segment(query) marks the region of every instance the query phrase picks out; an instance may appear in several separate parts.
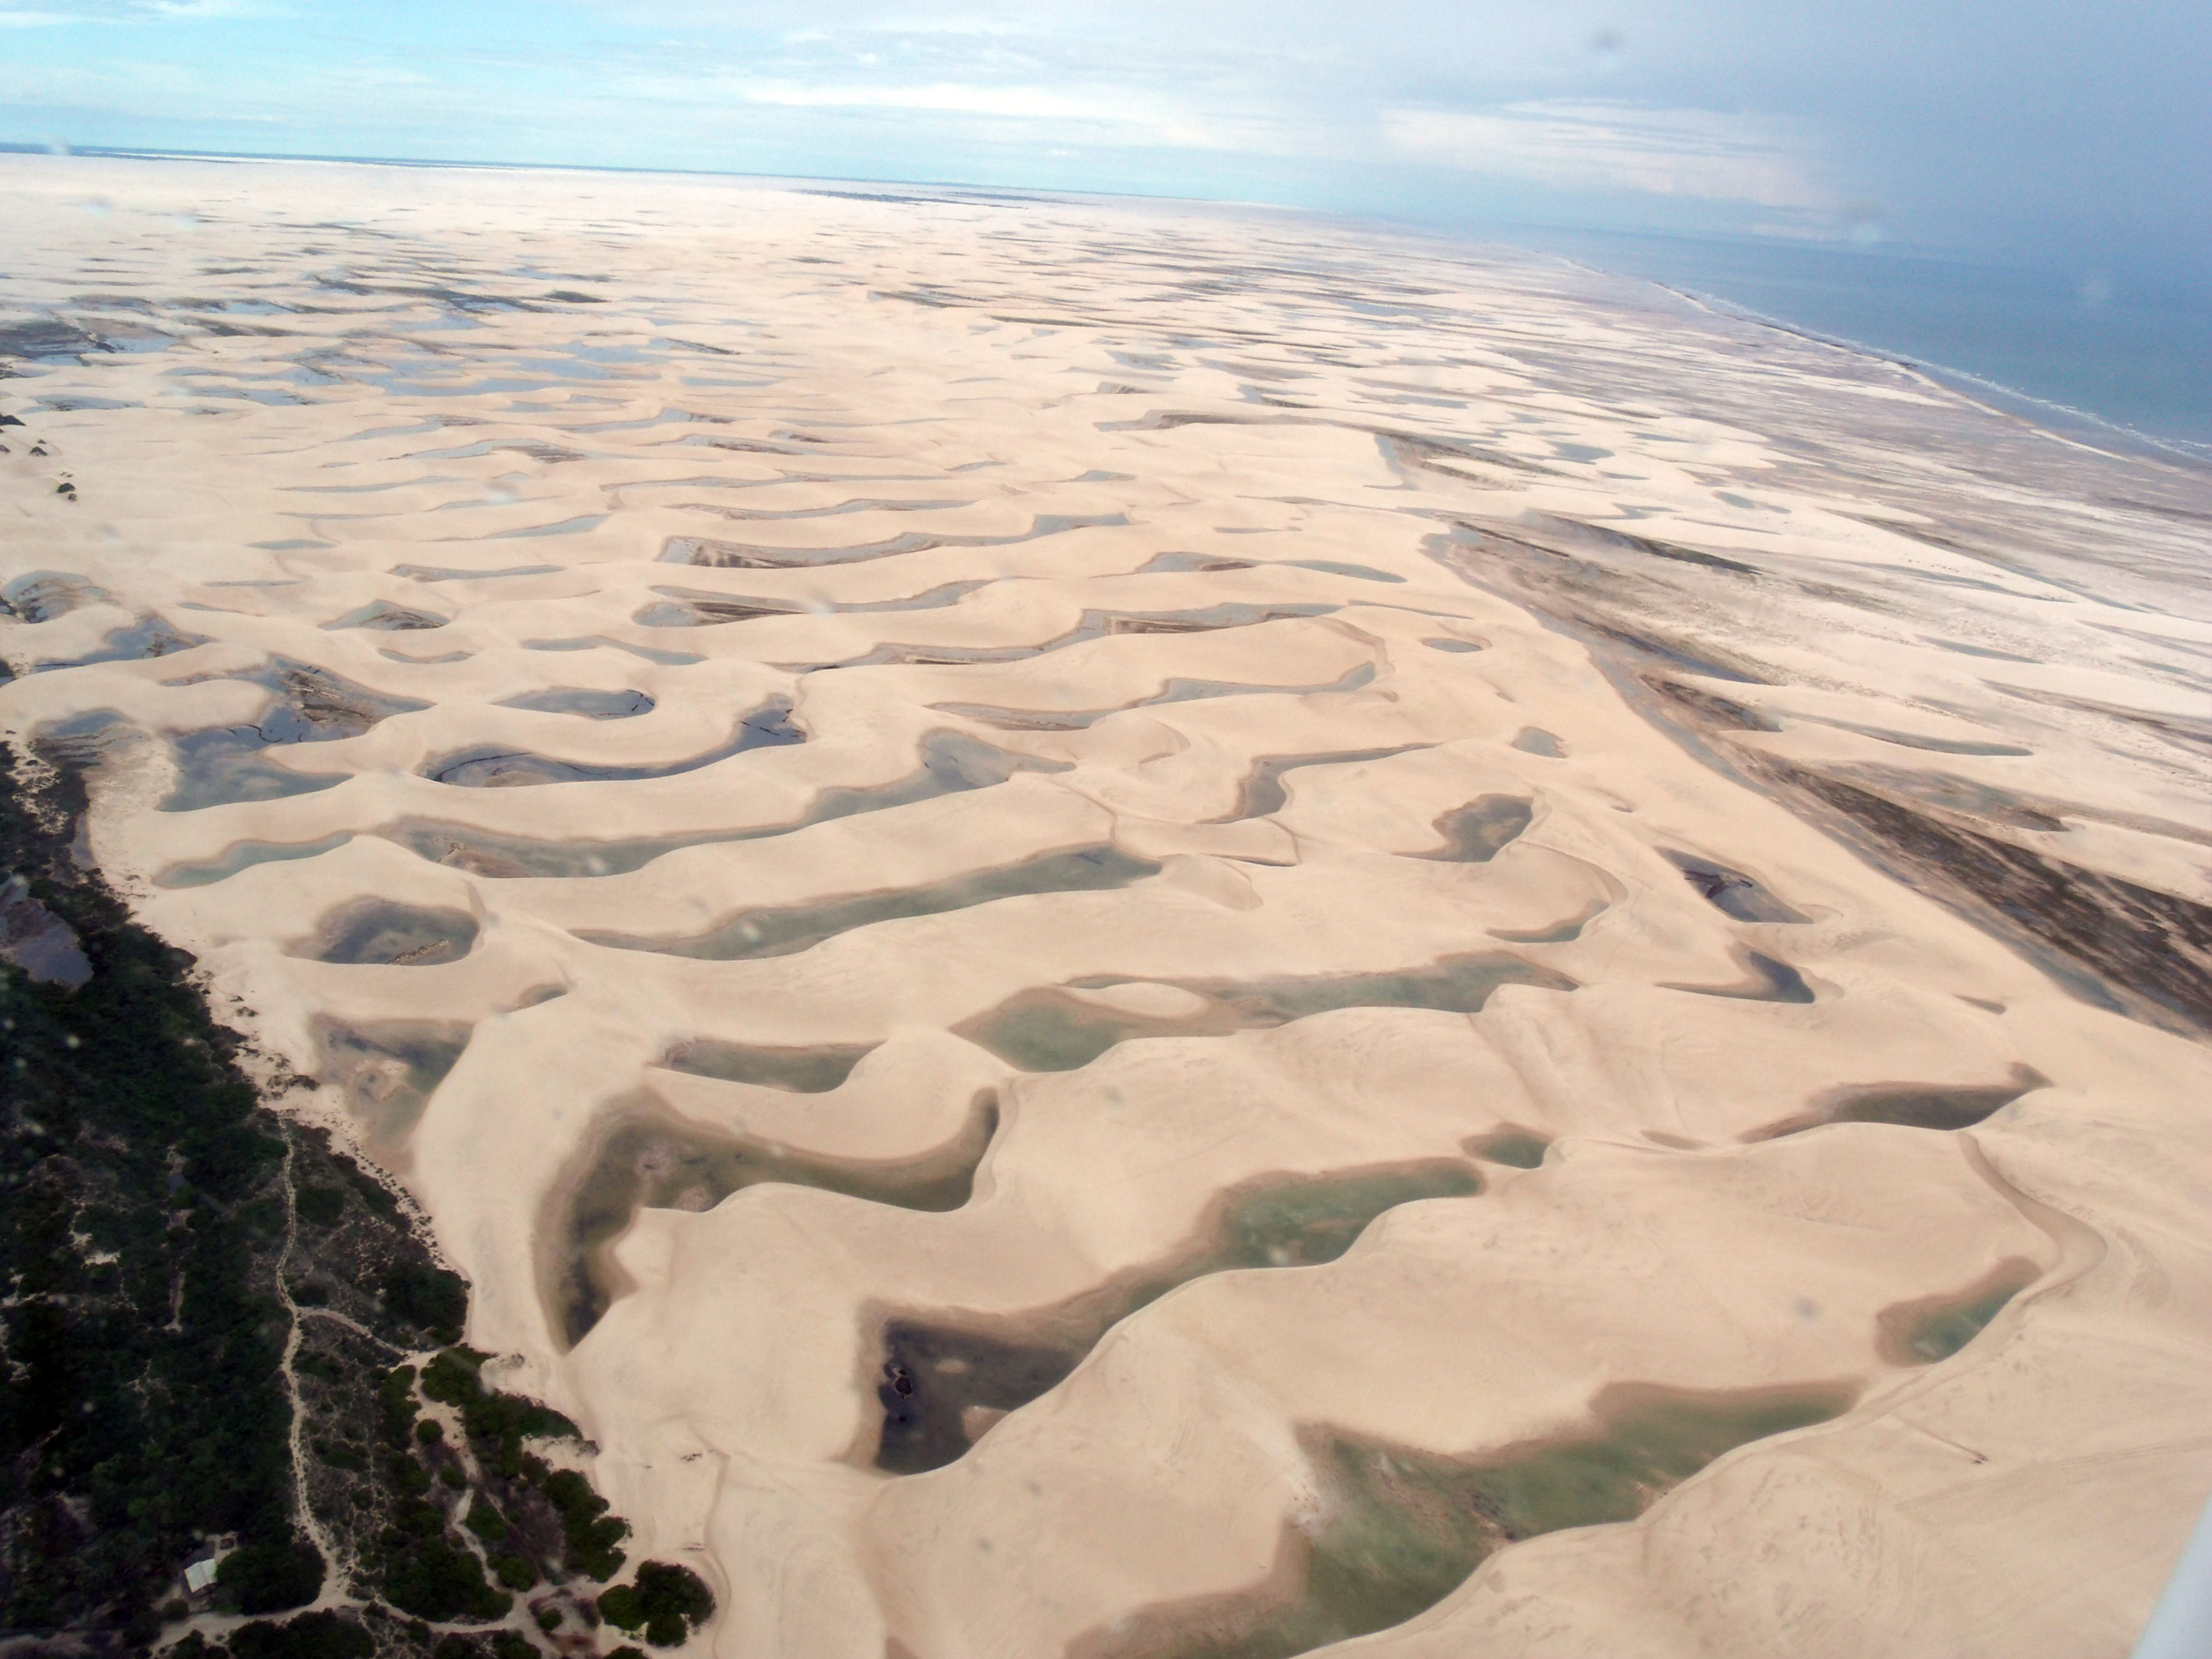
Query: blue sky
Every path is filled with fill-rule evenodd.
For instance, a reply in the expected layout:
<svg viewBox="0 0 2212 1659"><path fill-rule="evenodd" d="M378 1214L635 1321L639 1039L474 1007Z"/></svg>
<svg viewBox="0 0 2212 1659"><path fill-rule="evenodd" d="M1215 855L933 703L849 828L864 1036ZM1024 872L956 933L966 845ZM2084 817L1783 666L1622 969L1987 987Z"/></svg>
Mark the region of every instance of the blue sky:
<svg viewBox="0 0 2212 1659"><path fill-rule="evenodd" d="M1034 0L964 4L713 0L0 0L0 141L706 169L1217 197L1388 215L1461 228L1527 222L1929 249L2204 292L2212 276L2212 5L2185 4L1697 0Z"/></svg>

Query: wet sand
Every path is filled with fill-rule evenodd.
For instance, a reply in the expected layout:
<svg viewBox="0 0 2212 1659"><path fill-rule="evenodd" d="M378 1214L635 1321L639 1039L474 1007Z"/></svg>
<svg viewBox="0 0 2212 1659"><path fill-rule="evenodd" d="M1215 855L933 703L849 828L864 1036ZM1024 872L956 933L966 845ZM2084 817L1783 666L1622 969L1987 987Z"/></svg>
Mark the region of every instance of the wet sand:
<svg viewBox="0 0 2212 1659"><path fill-rule="evenodd" d="M1537 258L1174 205L856 195L732 180L0 156L0 726L96 764L84 851L207 970L222 1012L308 1084L286 1097L401 1176L472 1288L468 1340L581 1426L641 1555L691 1564L715 1589L714 1652L858 1659L1162 1654L2068 1656L2126 1648L2212 1485L2212 1121L2211 479L2039 432L1898 369Z"/></svg>

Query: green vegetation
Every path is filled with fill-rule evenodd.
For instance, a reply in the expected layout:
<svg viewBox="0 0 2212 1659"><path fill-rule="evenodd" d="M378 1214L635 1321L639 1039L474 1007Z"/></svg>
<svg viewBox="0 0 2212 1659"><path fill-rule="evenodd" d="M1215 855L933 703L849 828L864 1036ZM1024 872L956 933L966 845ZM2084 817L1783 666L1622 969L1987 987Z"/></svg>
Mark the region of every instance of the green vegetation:
<svg viewBox="0 0 2212 1659"><path fill-rule="evenodd" d="M282 1176L287 1146L236 1065L237 1037L215 1024L187 977L191 961L131 922L120 901L68 856L69 830L83 794L66 775L34 815L15 756L0 750L0 861L28 880L32 896L74 929L93 975L73 989L0 965L0 1233L11 1242L0 1336L9 1364L0 1405L0 1621L13 1631L111 1630L142 1644L159 1627L155 1605L199 1537L234 1532L256 1552L225 1585L265 1611L312 1600L322 1574L297 1554L287 1445L289 1411L280 1365L288 1320L270 1268L287 1224Z"/></svg>
<svg viewBox="0 0 2212 1659"><path fill-rule="evenodd" d="M521 1474L524 1439L575 1437L577 1431L567 1419L543 1407L514 1396L488 1392L482 1385L479 1370L486 1357L456 1346L437 1355L422 1374L422 1389L426 1399L459 1407L470 1439L480 1459L507 1480Z"/></svg>
<svg viewBox="0 0 2212 1659"><path fill-rule="evenodd" d="M0 881L20 873L31 897L73 931L92 973L70 987L0 963L0 1224L13 1243L0 1323L0 1630L99 1652L144 1654L169 1626L207 1609L249 1616L220 1644L190 1631L168 1650L192 1659L534 1659L539 1632L598 1624L593 1591L622 1570L627 1528L580 1473L556 1468L530 1446L576 1436L560 1414L486 1384L484 1356L457 1346L468 1309L466 1284L435 1262L404 1200L325 1136L261 1106L241 1066L242 1040L215 1023L191 977L191 961L132 924L119 900L68 854L85 801L66 756L39 799L26 799L16 758L0 747ZM661 1588L648 1619L704 1619L713 1606ZM214 1587L189 1599L178 1593L183 1566L217 1554ZM314 1601L334 1580L348 1607L275 1618ZM431 1624L507 1624L475 1637L433 1631ZM289 1449L295 1413L304 1453L295 1475Z"/></svg>
<svg viewBox="0 0 2212 1659"><path fill-rule="evenodd" d="M604 1582L620 1570L624 1554L616 1547L629 1533L628 1522L608 1515L609 1504L594 1492L584 1478L572 1470L552 1471L543 1481L544 1492L561 1517L569 1569Z"/></svg>
<svg viewBox="0 0 2212 1659"><path fill-rule="evenodd" d="M597 1607L607 1622L627 1632L643 1632L646 1641L657 1647L681 1646L694 1626L703 1626L713 1615L715 1601L700 1577L683 1566L649 1561L640 1565L633 1584L615 1587L600 1595Z"/></svg>
<svg viewBox="0 0 2212 1659"><path fill-rule="evenodd" d="M386 1596L394 1607L427 1620L446 1622L462 1620L487 1621L502 1618L513 1606L512 1597L488 1583L482 1565L474 1554L448 1544L442 1536L403 1537L392 1540L392 1560L382 1581ZM443 1519L427 1504L421 1508L428 1512L416 1527L402 1527L403 1534L427 1531Z"/></svg>
<svg viewBox="0 0 2212 1659"><path fill-rule="evenodd" d="M258 1621L232 1632L228 1645L234 1659L366 1659L375 1651L375 1642L360 1622L328 1611L302 1614L282 1625Z"/></svg>
<svg viewBox="0 0 2212 1659"><path fill-rule="evenodd" d="M319 1553L302 1540L250 1543L223 1559L216 1578L241 1613L258 1614L296 1607L312 1602L320 1592L325 1568Z"/></svg>

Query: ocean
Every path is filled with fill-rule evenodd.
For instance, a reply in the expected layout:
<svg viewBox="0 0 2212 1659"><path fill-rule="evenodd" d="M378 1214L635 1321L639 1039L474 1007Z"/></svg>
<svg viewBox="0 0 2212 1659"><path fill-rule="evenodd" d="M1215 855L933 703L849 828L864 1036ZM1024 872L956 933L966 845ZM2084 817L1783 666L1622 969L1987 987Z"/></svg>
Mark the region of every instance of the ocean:
<svg viewBox="0 0 2212 1659"><path fill-rule="evenodd" d="M1595 268L1654 281L1728 309L1911 362L1969 392L2047 423L2212 463L2212 300L2132 283L2124 271L2075 277L1907 254L1769 242L1519 228L1497 233L1497 239L1560 255Z"/></svg>

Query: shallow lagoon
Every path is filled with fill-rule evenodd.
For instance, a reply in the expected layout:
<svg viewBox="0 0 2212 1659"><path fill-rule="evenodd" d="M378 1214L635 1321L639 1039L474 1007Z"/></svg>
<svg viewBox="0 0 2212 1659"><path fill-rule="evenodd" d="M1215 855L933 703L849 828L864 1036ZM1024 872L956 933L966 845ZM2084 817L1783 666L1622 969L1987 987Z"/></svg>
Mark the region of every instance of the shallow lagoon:
<svg viewBox="0 0 2212 1659"><path fill-rule="evenodd" d="M954 1462L1001 1415L1042 1395L1067 1376L1115 1323L1186 1283L1221 1272L1317 1266L1341 1257L1376 1217L1398 1206L1423 1200L1474 1195L1482 1190L1481 1176L1468 1164L1443 1160L1328 1176L1272 1178L1226 1194L1214 1207L1194 1247L1172 1261L1062 1305L1012 1321L963 1322L951 1316L896 1315L884 1322L877 1396L884 1415L874 1460L878 1468L899 1475L920 1473Z"/></svg>
<svg viewBox="0 0 2212 1659"><path fill-rule="evenodd" d="M1479 1012L1492 992L1506 983L1571 990L1574 981L1509 955L1484 953L1449 957L1420 968L1392 972L1250 981L1153 981L1109 979L1028 990L957 1028L957 1031L1027 1072L1079 1069L1120 1042L1143 1037L1215 1035L1239 1030L1270 1028L1316 1013L1358 1006L1407 1007L1470 1013ZM1080 992L1153 982L1171 983L1205 1000L1203 1006L1180 1016L1145 1015L1084 998Z"/></svg>

